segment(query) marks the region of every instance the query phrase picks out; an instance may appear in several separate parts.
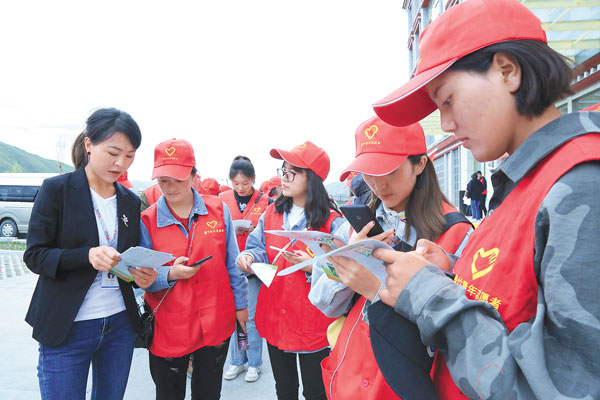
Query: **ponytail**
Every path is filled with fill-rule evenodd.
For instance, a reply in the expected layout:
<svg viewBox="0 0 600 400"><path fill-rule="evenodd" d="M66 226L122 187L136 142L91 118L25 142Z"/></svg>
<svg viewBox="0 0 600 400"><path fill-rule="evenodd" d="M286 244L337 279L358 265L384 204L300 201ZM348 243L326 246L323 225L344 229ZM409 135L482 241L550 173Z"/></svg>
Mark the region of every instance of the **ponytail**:
<svg viewBox="0 0 600 400"><path fill-rule="evenodd" d="M87 164L87 152L85 148L84 140L85 136L85 131L82 131L77 137L74 142L72 146L71 156L73 164L76 169L83 167Z"/></svg>

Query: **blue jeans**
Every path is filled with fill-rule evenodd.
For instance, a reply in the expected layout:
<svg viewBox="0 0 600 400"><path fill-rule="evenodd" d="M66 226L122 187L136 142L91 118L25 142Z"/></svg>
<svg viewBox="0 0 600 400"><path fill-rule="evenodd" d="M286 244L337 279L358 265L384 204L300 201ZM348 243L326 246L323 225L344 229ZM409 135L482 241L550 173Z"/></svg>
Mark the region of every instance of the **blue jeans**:
<svg viewBox="0 0 600 400"><path fill-rule="evenodd" d="M239 350L237 340L237 335L235 331L229 344L229 349L231 357L230 363L237 366L243 365L247 362L249 367L260 367L262 364L262 360L263 338L260 337L254 322L258 293L262 282L257 277L250 277L248 280L248 297L249 321L246 325L250 350L244 351Z"/></svg>
<svg viewBox="0 0 600 400"><path fill-rule="evenodd" d="M108 317L82 321L74 322L65 341L61 345L54 347L39 344L39 351L38 374L41 396L42 400L85 400L88 375L91 362L93 375L91 400L104 400L123 399L129 374L133 354L135 335L128 318L126 310Z"/></svg>
<svg viewBox="0 0 600 400"><path fill-rule="evenodd" d="M471 199L471 207L472 217L477 220L480 220L481 218L480 207L480 200L475 200Z"/></svg>

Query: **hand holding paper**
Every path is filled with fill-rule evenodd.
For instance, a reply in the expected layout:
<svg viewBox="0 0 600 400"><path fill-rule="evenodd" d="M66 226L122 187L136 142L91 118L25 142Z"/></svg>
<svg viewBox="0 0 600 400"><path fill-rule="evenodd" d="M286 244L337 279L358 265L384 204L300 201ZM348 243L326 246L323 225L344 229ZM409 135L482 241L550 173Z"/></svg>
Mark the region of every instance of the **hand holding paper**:
<svg viewBox="0 0 600 400"><path fill-rule="evenodd" d="M134 268L141 266L155 269L167 263L175 258L172 254L156 251L142 247L138 246L129 249L120 254L120 261L109 271L124 281L130 282L135 280L129 271L130 268Z"/></svg>

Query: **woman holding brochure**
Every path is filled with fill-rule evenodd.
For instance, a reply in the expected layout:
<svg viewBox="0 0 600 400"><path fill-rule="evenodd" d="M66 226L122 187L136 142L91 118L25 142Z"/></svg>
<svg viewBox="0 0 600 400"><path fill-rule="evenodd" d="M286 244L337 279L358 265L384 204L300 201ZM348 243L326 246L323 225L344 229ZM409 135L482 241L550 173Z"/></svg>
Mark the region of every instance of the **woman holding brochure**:
<svg viewBox="0 0 600 400"><path fill-rule="evenodd" d="M121 399L124 395L133 353L135 334L140 328L137 306L131 284L115 277L110 271L119 261L120 252L139 244L139 198L116 181L131 165L141 141L141 132L136 122L125 112L113 108L97 109L87 120L86 127L73 143L72 156L76 171L45 179L36 197L31 216L26 250L23 258L30 271L40 275L25 319L33 328L33 338L39 342L38 375L42 399L85 399L87 380L91 362L93 374L91 399ZM145 288L152 284L157 275L155 270L141 267L129 271L138 287Z"/></svg>
<svg viewBox="0 0 600 400"><path fill-rule="evenodd" d="M395 250L404 252L414 249L418 239L426 238L436 242L449 253L460 254L472 229L470 223L451 206L440 189L433 165L426 154L427 150L423 130L419 123L401 128L394 127L385 123L376 117L372 117L357 128L355 136L356 146L356 158L342 174L339 180L344 181L352 171L361 172L372 193L369 206L379 224L387 231L371 238L381 240L392 246ZM330 317L347 316L339 321L342 326L330 356L322 361L323 378L328 399L389 400L400 398L386 381L378 367L371 346L367 310L374 303L380 308L378 293L384 285L375 275L357 262L344 257L329 257L343 283L328 279L321 269L314 269L309 300ZM351 242L366 239L368 231L375 225L372 221L361 232L353 233L350 225L347 221L335 234ZM411 337L409 332L403 332L402 339L408 346L421 349L422 357L427 358L427 351L416 335ZM420 371L415 367L409 367L404 373L416 385L419 372L428 380L429 368ZM409 398L428 399L426 393L414 391L401 394Z"/></svg>
<svg viewBox="0 0 600 400"><path fill-rule="evenodd" d="M249 227L240 227L236 229L237 240L240 251L245 249L248 233L252 231L257 224L260 217L268 205L272 202L266 194L254 189L253 185L255 181L255 170L249 158L244 156L236 156L231 164L229 174L233 189L219 194L224 203L228 206L234 221L243 221L249 223ZM245 375L245 381L252 382L258 380L262 358L263 341L256 328L254 321L254 316L256 308L257 298L261 283L255 274L248 274L248 291L249 321L246 326L249 348L245 350L239 348L235 332L230 343L230 360L231 364L224 374L224 379L228 380L235 379L244 369L244 364L248 362L248 370Z"/></svg>
<svg viewBox="0 0 600 400"><path fill-rule="evenodd" d="M239 253L228 207L218 197L198 194L192 186L196 178L195 158L191 144L184 140L171 139L157 145L154 152L154 166L152 178L156 179L163 194L158 201L142 213L141 236L141 246L172 254L177 257L171 266L160 267L158 279L146 292L146 300L155 313L155 332L149 353L150 371L156 386L156 399L184 399L186 391L186 382L189 359L193 354L191 386L192 399L220 399L223 366L225 362L230 337L238 321L244 329L248 319L247 300L247 279L240 275L234 261ZM194 264L210 256L209 260Z"/></svg>
<svg viewBox="0 0 600 400"><path fill-rule="evenodd" d="M297 399L299 387L297 365L299 357L303 386L303 396L309 400L326 399L320 371L320 361L329 354L326 330L332 320L324 315L308 301L312 265L302 270L282 277L276 275L269 287L262 285L259 293L255 320L258 331L267 341L270 360L275 380L278 399ZM260 219L257 226L248 238L245 251L240 254L237 261L239 268L250 274L249 266L254 262L274 264L280 270L311 258L306 245L300 242L290 242L285 238L265 233L269 230L284 230L291 231L314 230L330 233L336 230L343 221L336 209L336 205L329 197L323 184L330 167L329 157L323 149L310 142L306 142L288 151L272 148L270 156L284 161L278 173L282 180L282 191L275 203L270 205ZM288 255L271 247L292 251L296 255Z"/></svg>

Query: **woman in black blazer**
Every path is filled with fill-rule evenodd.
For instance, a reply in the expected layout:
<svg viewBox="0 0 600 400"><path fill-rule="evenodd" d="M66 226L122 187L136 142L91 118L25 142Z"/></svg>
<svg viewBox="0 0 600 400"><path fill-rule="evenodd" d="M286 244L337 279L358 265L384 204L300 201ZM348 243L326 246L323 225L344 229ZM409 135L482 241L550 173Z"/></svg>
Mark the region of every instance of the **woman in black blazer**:
<svg viewBox="0 0 600 400"><path fill-rule="evenodd" d="M90 362L93 370L92 399L123 399L133 352L135 334L139 329L137 306L131 284L117 278L108 271L118 263L120 252L139 244L139 198L115 181L132 163L142 138L139 127L129 114L116 109L98 109L88 118L85 131L81 133L74 143L72 156L76 171L45 180L36 198L31 217L24 260L30 270L40 275L25 319L33 328L33 338L39 342L38 375L42 399L84 399ZM148 268L131 269L136 285L143 288L150 286L156 278L156 271Z"/></svg>

